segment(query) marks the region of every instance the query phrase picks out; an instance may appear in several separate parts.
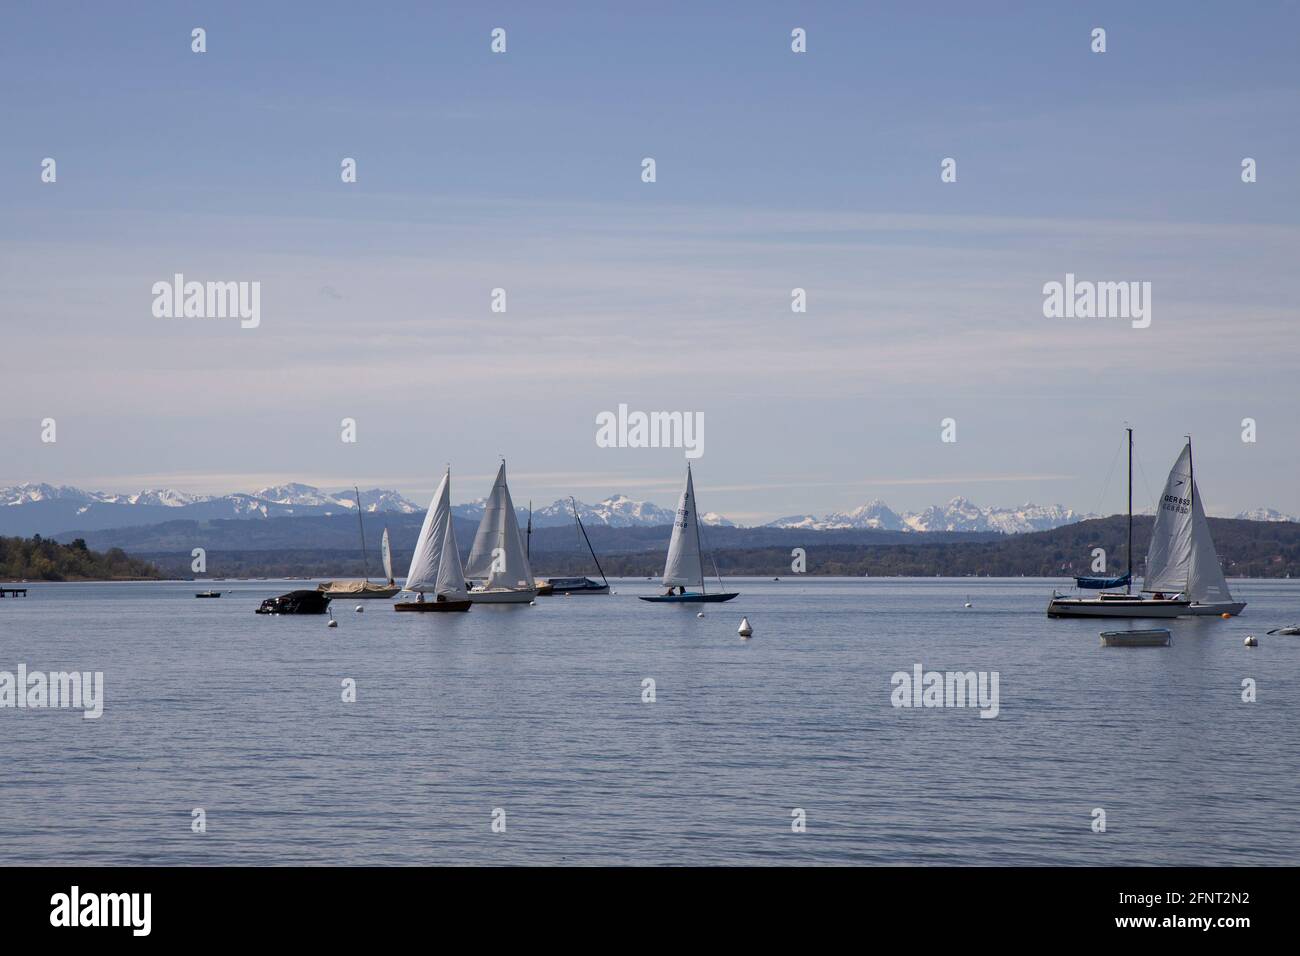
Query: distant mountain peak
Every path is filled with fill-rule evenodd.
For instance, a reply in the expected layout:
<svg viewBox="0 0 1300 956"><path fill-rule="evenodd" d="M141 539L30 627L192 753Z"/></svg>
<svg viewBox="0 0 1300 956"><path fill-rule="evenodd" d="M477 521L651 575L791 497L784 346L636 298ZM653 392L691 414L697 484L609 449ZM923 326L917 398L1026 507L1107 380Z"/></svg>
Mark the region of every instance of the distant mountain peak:
<svg viewBox="0 0 1300 956"><path fill-rule="evenodd" d="M878 498L848 512L833 512L820 518L810 515L799 515L778 519L766 526L812 530L870 529L921 532L942 531L966 531L1014 533L1047 530L1096 516L1077 513L1060 505L1042 506L1028 503L1018 508L982 508L960 494L950 499L946 505L934 505L919 512L896 513Z"/></svg>

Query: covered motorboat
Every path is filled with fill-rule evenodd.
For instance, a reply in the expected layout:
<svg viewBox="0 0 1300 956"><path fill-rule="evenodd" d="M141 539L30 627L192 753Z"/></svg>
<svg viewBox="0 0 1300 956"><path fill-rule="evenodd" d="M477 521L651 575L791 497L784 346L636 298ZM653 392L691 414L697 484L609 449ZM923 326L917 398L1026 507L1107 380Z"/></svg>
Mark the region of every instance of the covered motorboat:
<svg viewBox="0 0 1300 956"><path fill-rule="evenodd" d="M260 614L326 614L330 601L330 597L318 590L295 590L280 596L264 600L255 613Z"/></svg>

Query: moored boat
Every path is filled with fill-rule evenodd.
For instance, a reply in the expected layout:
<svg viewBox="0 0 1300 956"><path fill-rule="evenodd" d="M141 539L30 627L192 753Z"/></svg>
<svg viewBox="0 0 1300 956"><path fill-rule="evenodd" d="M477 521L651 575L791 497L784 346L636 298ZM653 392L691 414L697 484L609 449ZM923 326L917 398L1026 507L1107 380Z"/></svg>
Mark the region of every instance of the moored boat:
<svg viewBox="0 0 1300 956"><path fill-rule="evenodd" d="M387 584L377 584L369 581L365 560L366 553L362 507L359 489L354 486L358 515L364 580L325 581L317 588L331 597L355 599L388 599L399 593L402 589L396 585L392 573L388 531L385 527L381 545L381 554L387 578Z"/></svg>
<svg viewBox="0 0 1300 956"><path fill-rule="evenodd" d="M576 505L576 500L571 496L571 504L577 528L581 533L603 582L599 584L587 577L555 577L538 582L537 596L566 595L608 595L611 591L610 586L583 526ZM531 515L529 525L531 529Z"/></svg>
<svg viewBox="0 0 1300 956"><path fill-rule="evenodd" d="M1124 585L1124 593L1102 591L1096 598L1064 596L1054 592L1047 609L1048 617L1157 618L1234 615L1244 609L1246 603L1233 600L1219 564L1192 471L1191 437L1171 470L1157 507L1141 592L1132 594L1132 429L1128 427L1128 541L1126 553L1127 573L1117 578L1077 577L1076 586L1086 589L1102 589Z"/></svg>
<svg viewBox="0 0 1300 956"><path fill-rule="evenodd" d="M330 603L330 598L319 590L296 590L282 595L264 600L255 613L260 614L284 615L295 614L326 614Z"/></svg>
<svg viewBox="0 0 1300 956"><path fill-rule="evenodd" d="M1102 646L1113 647L1158 647L1169 646L1171 639L1169 630L1165 628L1152 628L1101 632L1100 637Z"/></svg>

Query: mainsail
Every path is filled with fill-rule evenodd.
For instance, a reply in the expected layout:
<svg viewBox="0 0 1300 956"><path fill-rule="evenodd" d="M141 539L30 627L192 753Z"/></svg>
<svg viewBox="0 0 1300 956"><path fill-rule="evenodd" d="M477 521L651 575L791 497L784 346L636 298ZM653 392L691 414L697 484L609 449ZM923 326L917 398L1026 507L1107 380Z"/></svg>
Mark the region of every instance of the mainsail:
<svg viewBox="0 0 1300 956"><path fill-rule="evenodd" d="M507 484L504 461L499 470L478 528L465 571L466 578L485 581L485 588L532 588L534 584L532 572Z"/></svg>
<svg viewBox="0 0 1300 956"><path fill-rule="evenodd" d="M381 554L383 567L386 578L389 584L393 584L394 580L392 569L392 558L390 544L389 531L385 526L381 541Z"/></svg>
<svg viewBox="0 0 1300 956"><path fill-rule="evenodd" d="M1222 572L1192 472L1191 446L1189 442L1184 448L1172 468L1158 503L1142 589L1147 592L1182 593L1195 602L1232 600Z"/></svg>
<svg viewBox="0 0 1300 956"><path fill-rule="evenodd" d="M692 475L688 464L688 473L685 487L680 498L673 527L662 583L666 586L703 586L703 569Z"/></svg>
<svg viewBox="0 0 1300 956"><path fill-rule="evenodd" d="M437 587L443 542L447 535L447 525L451 524L449 481L449 468L434 494L420 532L405 583L405 589L411 591L432 591Z"/></svg>

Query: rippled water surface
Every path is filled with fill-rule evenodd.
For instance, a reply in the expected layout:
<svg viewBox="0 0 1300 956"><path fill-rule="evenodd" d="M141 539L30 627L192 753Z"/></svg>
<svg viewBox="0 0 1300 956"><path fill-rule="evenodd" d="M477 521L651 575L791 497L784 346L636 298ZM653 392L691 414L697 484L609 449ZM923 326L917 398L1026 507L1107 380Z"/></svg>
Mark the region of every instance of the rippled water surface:
<svg viewBox="0 0 1300 956"><path fill-rule="evenodd" d="M0 709L0 863L190 864L363 863L1276 864L1300 862L1300 637L1264 636L1267 628L1300 622L1300 581L1232 582L1249 606L1241 618L1175 620L1170 649L1102 649L1097 622L1048 620L1043 611L1054 582L1038 580L739 580L740 599L699 609L640 603L652 582L621 581L612 597L539 598L535 607L476 607L464 615L396 615L386 601L335 602L336 630L321 617L260 617L251 612L263 598L302 584L220 581L221 600L196 600L194 583L32 585L27 599L0 599L0 670L102 670L106 686L103 718L88 721L75 711ZM926 669L998 672L1000 714L983 720L976 709L895 709L890 676L919 664ZM191 810L207 813L207 833L191 833ZM792 809L806 811L807 832L791 832ZM1257 681L1258 702L1241 702L1246 678ZM752 641L736 637L742 614L755 626ZM506 833L491 832L493 809L505 810ZM1106 812L1106 833L1092 832L1094 807ZM344 678L356 680L356 702L341 700ZM644 679L654 679L656 702L642 703Z"/></svg>

